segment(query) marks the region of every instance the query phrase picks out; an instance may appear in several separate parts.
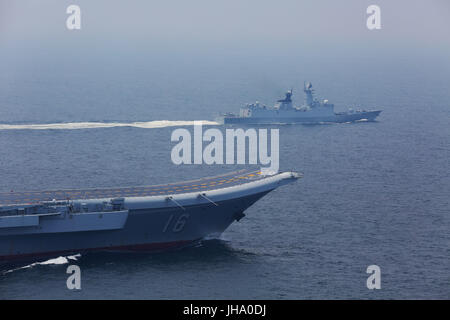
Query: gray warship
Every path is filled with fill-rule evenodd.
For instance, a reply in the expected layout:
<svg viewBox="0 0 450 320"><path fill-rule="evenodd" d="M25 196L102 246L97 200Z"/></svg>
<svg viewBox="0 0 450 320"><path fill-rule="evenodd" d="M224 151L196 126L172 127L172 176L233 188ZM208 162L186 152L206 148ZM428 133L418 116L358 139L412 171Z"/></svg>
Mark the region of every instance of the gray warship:
<svg viewBox="0 0 450 320"><path fill-rule="evenodd" d="M220 235L232 222L238 221L245 216L244 211L259 199L278 187L297 180L301 175L294 172L286 172L266 175L260 171L241 170L215 177L163 185L101 189L12 192L0 193L0 260L2 264L15 260L64 255L89 251L158 251L179 248L190 245L207 237Z"/></svg>
<svg viewBox="0 0 450 320"><path fill-rule="evenodd" d="M340 123L360 121L374 121L377 116L381 113L381 110L356 110L350 109L346 112L334 112L334 105L325 100L320 101L314 97L314 91L310 82L305 82L304 86L305 100L303 105L298 107L294 106L292 100L293 90L287 91L284 99L278 100L274 107L261 106L258 102L252 104L248 104L240 109L239 115L231 113L224 114L217 118L217 121L222 124L282 124L303 123L307 124L328 123Z"/></svg>

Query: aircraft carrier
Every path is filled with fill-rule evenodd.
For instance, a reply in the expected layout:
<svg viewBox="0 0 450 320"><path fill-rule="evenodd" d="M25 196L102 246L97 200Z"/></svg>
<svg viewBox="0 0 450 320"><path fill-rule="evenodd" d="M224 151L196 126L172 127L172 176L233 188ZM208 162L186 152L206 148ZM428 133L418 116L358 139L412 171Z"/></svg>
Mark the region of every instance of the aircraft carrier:
<svg viewBox="0 0 450 320"><path fill-rule="evenodd" d="M284 99L278 100L274 107L269 107L262 105L258 102L252 104L248 104L244 107L240 109L239 115L231 113L224 114L217 118L217 122L224 124L286 124L303 123L307 124L328 123L340 123L360 121L364 120L369 121L374 121L377 116L381 113L381 110L356 110L350 109L346 112L335 113L334 109L334 105L327 100L320 101L314 98L314 91L311 83L307 82L304 86L305 100L303 105L298 107L294 106L292 100L292 90L287 92Z"/></svg>
<svg viewBox="0 0 450 320"><path fill-rule="evenodd" d="M156 251L184 247L207 237L221 234L229 225L245 216L243 212L260 198L280 186L297 180L301 175L294 172L285 172L267 176L258 171L241 170L215 177L162 185L121 188L15 192L0 193L0 262L44 256L52 256L93 251Z"/></svg>

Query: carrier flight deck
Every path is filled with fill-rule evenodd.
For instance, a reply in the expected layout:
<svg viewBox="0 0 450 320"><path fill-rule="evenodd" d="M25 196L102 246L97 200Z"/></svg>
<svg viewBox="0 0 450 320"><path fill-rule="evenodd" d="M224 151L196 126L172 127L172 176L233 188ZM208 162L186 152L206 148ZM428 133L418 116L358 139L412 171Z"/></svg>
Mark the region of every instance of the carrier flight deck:
<svg viewBox="0 0 450 320"><path fill-rule="evenodd" d="M244 211L265 195L278 188L296 180L302 176L295 172L285 172L266 174L256 170L242 170L213 177L162 185L115 188L71 189L55 191L13 191L0 193L0 263L11 260L94 251L155 251L179 248L190 245L209 237L218 237L233 221L239 221L245 216Z"/></svg>
<svg viewBox="0 0 450 320"><path fill-rule="evenodd" d="M173 183L162 185L144 186L117 188L68 189L49 191L23 191L17 192L13 191L0 193L0 207L5 206L24 204L34 204L46 201L61 200L93 199L123 197L140 197L162 195L175 194L215 189L233 186L247 182L256 180L262 177L261 172L257 170L251 171L246 169L229 173L218 176L188 181Z"/></svg>

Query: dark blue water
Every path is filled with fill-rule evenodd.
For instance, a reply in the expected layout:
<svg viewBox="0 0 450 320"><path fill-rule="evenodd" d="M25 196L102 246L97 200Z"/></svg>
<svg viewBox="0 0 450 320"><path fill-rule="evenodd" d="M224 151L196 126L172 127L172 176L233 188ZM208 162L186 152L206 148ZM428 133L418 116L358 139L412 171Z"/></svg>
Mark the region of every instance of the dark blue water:
<svg viewBox="0 0 450 320"><path fill-rule="evenodd" d="M282 170L294 169L303 173L304 179L274 191L247 210L247 217L230 227L221 237L181 251L157 254L119 254L105 253L84 255L73 261L82 269L82 291L71 291L66 288L66 264L33 265L0 275L0 298L126 298L149 299L169 298L206 299L393 298L450 298L450 90L450 65L448 56L419 52L409 55L382 50L370 55L343 50L322 59L297 55L286 57L261 54L257 59L238 53L185 58L182 54L134 60L118 58L61 60L56 68L52 63L32 63L24 58L17 58L23 64L2 62L0 76L0 123L5 124L26 124L95 121L212 120L220 111L237 111L242 103L258 100L269 105L293 85L296 101L303 99L300 89L304 80L312 81L319 95L335 103L338 111L357 105L384 109L377 122L369 123L318 125L286 125L280 127L280 161ZM201 177L235 169L231 166L175 166L170 159L172 127L147 129L127 127L74 130L0 130L0 191L154 184ZM366 288L366 267L373 264L381 267L383 289L375 291Z"/></svg>

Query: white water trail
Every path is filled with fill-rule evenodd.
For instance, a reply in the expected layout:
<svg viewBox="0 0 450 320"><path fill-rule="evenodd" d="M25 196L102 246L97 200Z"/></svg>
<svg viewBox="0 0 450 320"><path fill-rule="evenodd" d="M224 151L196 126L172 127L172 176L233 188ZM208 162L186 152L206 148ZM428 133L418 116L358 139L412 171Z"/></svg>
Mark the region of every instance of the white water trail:
<svg viewBox="0 0 450 320"><path fill-rule="evenodd" d="M169 127L176 126L191 126L198 123L204 125L218 125L219 123L212 121L205 120L187 121L156 120L156 121L122 123L123 122L81 122L59 123L37 124L0 124L0 130L70 130L89 129L102 128L125 127L132 127L148 129Z"/></svg>
<svg viewBox="0 0 450 320"><path fill-rule="evenodd" d="M81 257L81 254L74 254L76 255L66 256L61 256L57 258L50 259L42 262L37 262L10 270L4 271L3 274L5 274L13 272L19 270L31 268L38 265L58 265L65 264L69 263L69 260L78 260L79 257Z"/></svg>

